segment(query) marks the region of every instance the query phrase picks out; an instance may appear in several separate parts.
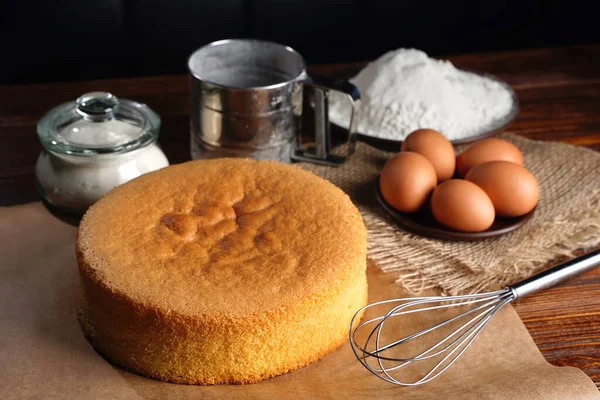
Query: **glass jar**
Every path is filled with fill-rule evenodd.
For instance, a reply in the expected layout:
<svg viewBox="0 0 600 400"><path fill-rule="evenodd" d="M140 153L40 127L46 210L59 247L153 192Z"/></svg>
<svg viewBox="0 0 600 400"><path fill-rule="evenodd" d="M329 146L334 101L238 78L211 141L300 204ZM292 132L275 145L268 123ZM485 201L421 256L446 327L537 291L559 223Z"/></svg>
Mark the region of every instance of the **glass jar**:
<svg viewBox="0 0 600 400"><path fill-rule="evenodd" d="M39 122L37 130L43 149L37 161L35 169L37 189L44 200L52 206L74 214L83 214L88 207L113 188L145 173L169 166L168 160L156 143L160 128L160 117L144 104L118 98L107 92L92 92L79 97L76 101L62 104L49 111Z"/></svg>

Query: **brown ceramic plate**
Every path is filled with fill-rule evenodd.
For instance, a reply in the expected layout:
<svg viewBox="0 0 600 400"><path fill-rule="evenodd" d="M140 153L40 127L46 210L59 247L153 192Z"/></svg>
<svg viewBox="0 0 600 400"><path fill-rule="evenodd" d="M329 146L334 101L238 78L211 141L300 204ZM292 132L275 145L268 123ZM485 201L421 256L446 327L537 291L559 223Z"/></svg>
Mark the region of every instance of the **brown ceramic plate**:
<svg viewBox="0 0 600 400"><path fill-rule="evenodd" d="M503 117L490 122L482 131L468 137L451 141L452 145L468 144L484 138L493 136L503 131L516 117L519 111L519 104L517 96L513 89L507 83L492 75L483 73L479 73L465 69L466 72L471 72L495 81L499 83L509 91L513 100L512 107L508 114ZM403 141L397 141L357 132L357 139L379 149L390 151L399 151ZM332 119L330 115L331 122L335 130L340 130L347 131L348 121L343 122Z"/></svg>
<svg viewBox="0 0 600 400"><path fill-rule="evenodd" d="M472 241L497 237L517 229L526 223L535 214L535 209L520 217L514 218L503 218L497 217L492 225L488 230L474 233L454 231L443 226L436 221L428 206L423 207L423 209L414 213L403 213L395 209L386 202L382 195L378 185L376 185L376 197L379 203L391 218L401 227L411 232L421 235L437 239L459 241Z"/></svg>

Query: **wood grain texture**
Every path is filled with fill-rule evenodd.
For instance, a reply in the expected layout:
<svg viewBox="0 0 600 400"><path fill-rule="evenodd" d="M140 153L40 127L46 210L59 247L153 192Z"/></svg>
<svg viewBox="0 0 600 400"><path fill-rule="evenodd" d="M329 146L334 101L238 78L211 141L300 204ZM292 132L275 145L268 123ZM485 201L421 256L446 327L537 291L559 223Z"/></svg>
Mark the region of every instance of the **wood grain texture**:
<svg viewBox="0 0 600 400"><path fill-rule="evenodd" d="M596 268L555 287L547 289L520 300L514 305L517 311L546 360L557 366L574 366L583 370L595 383L600 389L600 269Z"/></svg>
<svg viewBox="0 0 600 400"><path fill-rule="evenodd" d="M600 150L600 46L576 46L511 52L456 56L448 57L457 67L494 74L509 83L516 91L520 101L521 110L517 119L507 130L533 139L562 141ZM83 93L96 90L109 91L120 97L145 102L162 117L160 144L173 164L189 159L188 80L187 76L164 76L158 77L35 85L5 86L0 89L0 205L18 204L39 199L34 189L33 166L41 148L36 135L36 123L46 111L62 102L71 101ZM548 361L556 365L570 365L583 369L600 387L600 268L572 279L561 285L520 300L516 308L536 343ZM312 73L329 76L350 76L366 63L310 67Z"/></svg>

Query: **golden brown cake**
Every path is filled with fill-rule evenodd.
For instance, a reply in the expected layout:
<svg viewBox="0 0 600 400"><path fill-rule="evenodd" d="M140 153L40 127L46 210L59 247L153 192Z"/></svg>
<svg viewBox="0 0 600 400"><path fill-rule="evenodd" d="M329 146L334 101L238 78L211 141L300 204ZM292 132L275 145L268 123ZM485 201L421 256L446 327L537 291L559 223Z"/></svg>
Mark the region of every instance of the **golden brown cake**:
<svg viewBox="0 0 600 400"><path fill-rule="evenodd" d="M294 166L272 162L241 159L220 159L184 163L144 175L113 190L88 210L80 225L77 241L77 256L80 274L79 319L84 334L97 350L114 363L141 374L165 381L196 384L239 383L254 382L302 367L321 358L346 340L352 315L366 303L366 231L359 213L346 194L333 185L311 173Z"/></svg>

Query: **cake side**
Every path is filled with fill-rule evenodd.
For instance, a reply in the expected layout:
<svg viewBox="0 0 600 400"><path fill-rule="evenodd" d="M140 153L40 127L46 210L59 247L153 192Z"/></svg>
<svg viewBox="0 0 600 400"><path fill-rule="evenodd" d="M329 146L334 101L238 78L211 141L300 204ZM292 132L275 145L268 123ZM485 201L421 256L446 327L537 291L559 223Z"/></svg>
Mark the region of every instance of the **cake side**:
<svg viewBox="0 0 600 400"><path fill-rule="evenodd" d="M349 322L356 311L367 303L366 274L358 274L338 282L336 287L319 295L308 298L293 308L282 308L243 318L198 318L167 313L148 304L137 304L123 295L112 291L81 270L78 317L83 333L97 351L117 365L146 376L168 382L192 384L252 383L297 369L316 361L347 341ZM364 260L358 268L367 268Z"/></svg>

